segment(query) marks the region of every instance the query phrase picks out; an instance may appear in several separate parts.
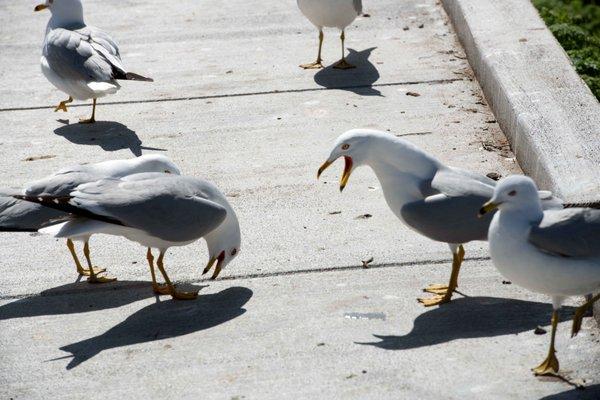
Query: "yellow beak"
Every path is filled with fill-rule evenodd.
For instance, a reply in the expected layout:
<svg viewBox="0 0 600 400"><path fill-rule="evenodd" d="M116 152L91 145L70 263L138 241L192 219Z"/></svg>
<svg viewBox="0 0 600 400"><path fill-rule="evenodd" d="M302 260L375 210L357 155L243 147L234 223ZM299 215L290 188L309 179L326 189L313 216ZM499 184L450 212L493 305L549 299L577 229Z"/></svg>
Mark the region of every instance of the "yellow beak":
<svg viewBox="0 0 600 400"><path fill-rule="evenodd" d="M481 209L479 210L478 217L481 218L486 214L496 209L498 209L497 208L499 204L497 204L491 201L490 201L486 203L485 203Z"/></svg>
<svg viewBox="0 0 600 400"><path fill-rule="evenodd" d="M352 170L353 163L352 158L348 156L344 156L345 164L344 170L341 178L340 185L340 191L343 191L350 177ZM327 169L332 163L331 161L325 161L318 171L317 180L326 168Z"/></svg>
<svg viewBox="0 0 600 400"><path fill-rule="evenodd" d="M37 12L37 11L41 11L48 8L48 5L44 4L40 4L36 6L35 5L34 11Z"/></svg>
<svg viewBox="0 0 600 400"><path fill-rule="evenodd" d="M213 274L210 279L215 280L218 276L220 273L222 269L222 265L225 257L225 253L223 250L219 255L218 257L212 257L205 268L202 273L203 275L207 273L211 268L215 262L216 261L218 262L217 263Z"/></svg>

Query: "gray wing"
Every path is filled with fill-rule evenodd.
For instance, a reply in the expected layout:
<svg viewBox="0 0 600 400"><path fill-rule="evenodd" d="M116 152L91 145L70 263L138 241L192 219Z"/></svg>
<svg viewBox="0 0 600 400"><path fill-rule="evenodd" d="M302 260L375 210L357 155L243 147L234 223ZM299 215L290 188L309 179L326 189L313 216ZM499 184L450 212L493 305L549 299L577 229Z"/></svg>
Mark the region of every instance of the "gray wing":
<svg viewBox="0 0 600 400"><path fill-rule="evenodd" d="M20 191L15 191L13 194L7 193L0 194L0 231L36 231L50 224L67 217L66 213L48 208L40 205L29 202L15 199L11 196L14 194L20 194Z"/></svg>
<svg viewBox="0 0 600 400"><path fill-rule="evenodd" d="M91 169L85 168L87 166L76 166L75 168L62 170L55 174L34 182L28 184L25 190L25 194L29 196L51 196L60 197L67 196L76 188L82 184L99 180L105 177L97 173L94 173Z"/></svg>
<svg viewBox="0 0 600 400"><path fill-rule="evenodd" d="M575 208L571 209L544 211L544 217L539 226L534 226L531 230L528 241L540 250L567 257L600 257L600 210L596 210L587 208Z"/></svg>
<svg viewBox="0 0 600 400"><path fill-rule="evenodd" d="M362 0L353 0L353 4L355 11L356 9L357 15L361 15L362 13Z"/></svg>
<svg viewBox="0 0 600 400"><path fill-rule="evenodd" d="M423 200L417 201L404 205L401 210L401 216L408 225L432 240L448 243L460 244L475 240L487 240L488 229L494 213L486 214L483 219L477 217L479 208L491 197L482 195L470 194L454 197L450 197L444 194L430 196Z"/></svg>
<svg viewBox="0 0 600 400"><path fill-rule="evenodd" d="M69 30L60 28L51 30L46 37L44 49L44 54L51 69L59 76L65 79L86 81L105 82L125 76L126 72L122 65L116 43L105 33L101 33L96 28L84 27L77 30Z"/></svg>
<svg viewBox="0 0 600 400"><path fill-rule="evenodd" d="M225 208L211 200L214 187L206 182L194 178L153 173L132 175L126 179L107 179L79 186L72 194L71 204L96 214L116 220L125 226L142 230L153 236L169 241L180 242L198 239L216 228L225 218L227 212Z"/></svg>
<svg viewBox="0 0 600 400"><path fill-rule="evenodd" d="M473 195L487 197L484 202L493 196L495 181L492 180L482 175L454 168L443 168L436 173L430 184L432 189L437 192L445 194L450 197L459 197L467 195Z"/></svg>

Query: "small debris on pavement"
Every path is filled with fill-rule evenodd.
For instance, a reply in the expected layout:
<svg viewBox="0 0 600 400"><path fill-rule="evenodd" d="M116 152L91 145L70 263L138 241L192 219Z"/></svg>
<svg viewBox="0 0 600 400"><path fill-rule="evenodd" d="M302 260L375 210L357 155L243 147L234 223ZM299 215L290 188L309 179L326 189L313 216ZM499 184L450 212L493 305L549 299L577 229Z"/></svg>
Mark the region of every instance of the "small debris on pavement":
<svg viewBox="0 0 600 400"><path fill-rule="evenodd" d="M510 281L504 280L503 279L502 284L506 285L510 285L513 283Z"/></svg>
<svg viewBox="0 0 600 400"><path fill-rule="evenodd" d="M502 178L502 175L496 172L491 172L486 175L486 176L491 179L497 181Z"/></svg>
<svg viewBox="0 0 600 400"><path fill-rule="evenodd" d="M356 217L355 219L368 219L372 217L372 215L367 213L365 214L363 214Z"/></svg>
<svg viewBox="0 0 600 400"><path fill-rule="evenodd" d="M40 160L51 159L56 157L56 155L42 155L40 156L33 156L23 159L23 161L33 161Z"/></svg>
<svg viewBox="0 0 600 400"><path fill-rule="evenodd" d="M539 335L543 335L547 333L547 331L543 328L539 326L535 328L534 333L534 334Z"/></svg>
<svg viewBox="0 0 600 400"><path fill-rule="evenodd" d="M321 342L316 345L320 347L322 346L325 346L325 343L323 342Z"/></svg>
<svg viewBox="0 0 600 400"><path fill-rule="evenodd" d="M361 260L363 269L364 268L367 269L370 267L368 265L374 261L374 259L375 258L371 257L367 260Z"/></svg>
<svg viewBox="0 0 600 400"><path fill-rule="evenodd" d="M417 28L422 29L424 26L424 24L421 24L417 26L419 27Z"/></svg>
<svg viewBox="0 0 600 400"><path fill-rule="evenodd" d="M409 27L408 26L404 26L403 29L404 31L408 31L409 29Z"/></svg>
<svg viewBox="0 0 600 400"><path fill-rule="evenodd" d="M347 376L346 375L346 379L351 379L356 377L356 376L355 374L351 374Z"/></svg>
<svg viewBox="0 0 600 400"><path fill-rule="evenodd" d="M343 212L341 211L334 211L327 213L330 215L335 215L340 214Z"/></svg>
<svg viewBox="0 0 600 400"><path fill-rule="evenodd" d="M410 91L406 93L407 96L418 97L420 96L420 94L416 92L415 92Z"/></svg>
<svg viewBox="0 0 600 400"><path fill-rule="evenodd" d="M370 18L371 16L372 15L366 13L361 16L365 18Z"/></svg>

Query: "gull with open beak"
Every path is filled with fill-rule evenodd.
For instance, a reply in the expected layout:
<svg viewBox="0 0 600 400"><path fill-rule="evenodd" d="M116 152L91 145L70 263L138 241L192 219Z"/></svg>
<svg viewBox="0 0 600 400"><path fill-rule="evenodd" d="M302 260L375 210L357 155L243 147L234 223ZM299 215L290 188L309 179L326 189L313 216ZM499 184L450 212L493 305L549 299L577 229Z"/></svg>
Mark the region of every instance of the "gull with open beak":
<svg viewBox="0 0 600 400"><path fill-rule="evenodd" d="M345 188L354 169L363 165L371 167L380 181L387 204L398 218L415 231L433 240L447 243L451 250L453 259L451 276L447 285L433 284L423 290L432 293L434 297L417 299L425 306L437 305L451 301L452 294L458 286L458 275L465 253L463 244L474 240L486 240L488 228L491 221L491 214L479 219L476 214L482 203L492 195L496 182L482 175L444 165L437 159L405 140L384 132L365 129L355 129L342 134L335 143L329 157L319 169L318 177L334 162L339 158L344 158L345 165L340 184L340 191ZM548 207L562 207L560 202L547 192L539 192Z"/></svg>
<svg viewBox="0 0 600 400"><path fill-rule="evenodd" d="M107 33L95 27L87 25L84 20L81 0L46 0L46 2L35 7L34 11L48 10L52 13L46 29L41 60L41 67L44 75L57 89L69 95L69 99L59 102L54 111L67 111L67 105L75 100L93 100L92 116L88 119L81 119L80 123L95 123L95 112L97 99L117 92L121 88L117 80L128 80L152 82L152 79L127 71L122 63L118 46L115 40Z"/></svg>
<svg viewBox="0 0 600 400"><path fill-rule="evenodd" d="M162 173L141 173L117 179L103 179L79 186L67 196L15 196L21 200L25 200L68 213L70 217L67 221L39 230L57 237L75 237L99 233L122 236L148 248L147 257L152 277L153 291L158 294L168 294L177 299L196 299L197 292L185 292L177 290L167 274L163 262L167 249L174 246L184 246L205 237L211 258L216 258L217 264L212 279L216 278L224 267L239 254L241 238L238 220L234 211L223 194L211 183L198 178ZM151 248L158 249L159 253L156 264L165 281L166 285L157 285Z"/></svg>
<svg viewBox="0 0 600 400"><path fill-rule="evenodd" d="M544 361L532 371L537 375L553 375L559 371L559 362L555 353L555 340L559 317L558 312L566 297L596 292L600 287L600 211L588 208L569 208L562 210L543 210L535 183L530 178L522 176L510 176L500 181L495 188L492 199L480 209L480 215L484 216L498 209L492 220L489 230L489 245L492 261L501 274L514 283L535 292L551 296L553 305L551 342L548 355ZM596 295L576 309L572 329L572 337L580 330L583 317L591 308L594 302L600 299L600 295Z"/></svg>

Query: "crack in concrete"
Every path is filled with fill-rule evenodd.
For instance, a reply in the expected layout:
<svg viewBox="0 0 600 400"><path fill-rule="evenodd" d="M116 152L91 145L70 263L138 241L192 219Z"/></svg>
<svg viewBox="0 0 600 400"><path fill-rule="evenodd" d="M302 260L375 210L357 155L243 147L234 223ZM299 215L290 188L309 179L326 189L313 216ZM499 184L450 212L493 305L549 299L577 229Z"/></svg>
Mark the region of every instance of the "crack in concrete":
<svg viewBox="0 0 600 400"><path fill-rule="evenodd" d="M382 87L387 87L407 85L430 84L446 84L466 80L462 78L453 78L451 79L445 79L418 81L411 81L387 83L368 85L344 85L333 87L326 87L282 90L262 91L199 96L166 98L160 99L134 100L106 102L98 103L98 105L118 105L137 104L156 103L215 99L226 98L230 98L279 94L301 93L332 90L340 90ZM30 107L0 108L0 112L23 111L27 111L49 109L54 109L56 106L34 106ZM90 105L88 103L71 105L68 107L86 107Z"/></svg>
<svg viewBox="0 0 600 400"><path fill-rule="evenodd" d="M251 279L258 279L283 276L300 275L368 269L383 269L395 267L417 266L446 264L450 265L451 259L438 259L434 260L406 261L393 263L371 264L366 269L361 265L351 265L321 268L271 272L269 273L257 273L242 275L235 275L219 278L219 281L231 281ZM141 281L126 285L115 287L111 285L96 287L91 287L85 290L78 289L74 290L53 291L47 294L33 293L18 295L0 295L0 300L17 300L36 296L53 297L72 294L90 293L96 293L125 290L135 288L150 287L150 281ZM183 280L177 281L177 284L198 284L210 282L209 278L199 280ZM469 258L465 258L464 262L477 261L489 261L491 257L473 257Z"/></svg>

